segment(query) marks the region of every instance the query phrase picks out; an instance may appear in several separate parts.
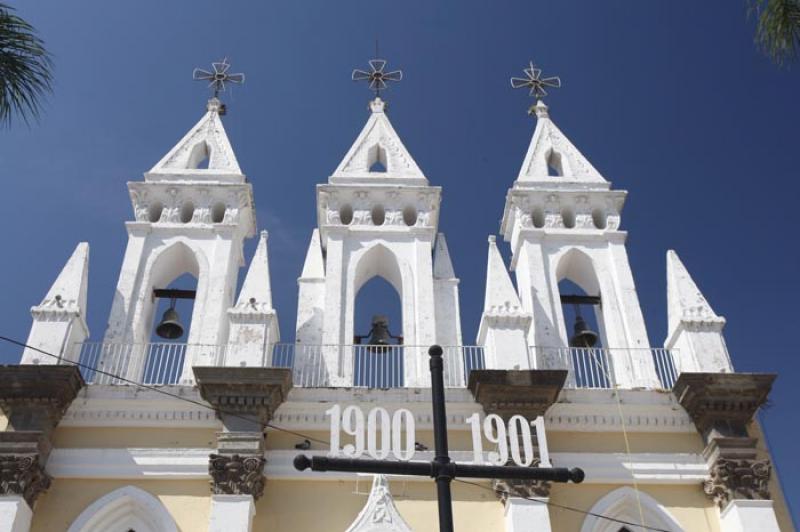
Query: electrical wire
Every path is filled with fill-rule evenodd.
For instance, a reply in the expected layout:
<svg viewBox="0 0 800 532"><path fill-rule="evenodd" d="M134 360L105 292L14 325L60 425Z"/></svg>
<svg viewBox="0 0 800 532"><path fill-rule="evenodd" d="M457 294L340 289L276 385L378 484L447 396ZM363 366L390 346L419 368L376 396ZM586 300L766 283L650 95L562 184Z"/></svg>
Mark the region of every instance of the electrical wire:
<svg viewBox="0 0 800 532"><path fill-rule="evenodd" d="M66 360L59 356L45 351L37 347L28 345L23 342L4 336L0 336L0 340L5 341L23 348L30 349L45 355L56 359L63 363L90 370L140 388L149 390L213 411L217 413L236 418L252 423L253 419L236 413L217 408L199 401L178 395L153 385L150 385L139 382L78 362ZM322 444L329 445L329 442L280 427L268 422L265 426L274 430L305 438Z"/></svg>
<svg viewBox="0 0 800 532"><path fill-rule="evenodd" d="M215 408L205 403L181 396L155 386L139 382L78 362L66 360L61 357L9 337L0 335L0 340L10 343L23 348L32 350L71 365L93 371L139 388L145 389L219 413L223 413L229 416L252 422L253 420L239 414ZM629 526L633 526L656 532L671 532L667 530L630 522L577 508L534 498L525 497L519 494L514 494L465 480L454 478L453 481L474 486L497 493L504 494L511 497L518 497L543 504L549 507L565 510ZM267 427L277 431L286 433L325 445L330 445L330 442L268 423Z"/></svg>

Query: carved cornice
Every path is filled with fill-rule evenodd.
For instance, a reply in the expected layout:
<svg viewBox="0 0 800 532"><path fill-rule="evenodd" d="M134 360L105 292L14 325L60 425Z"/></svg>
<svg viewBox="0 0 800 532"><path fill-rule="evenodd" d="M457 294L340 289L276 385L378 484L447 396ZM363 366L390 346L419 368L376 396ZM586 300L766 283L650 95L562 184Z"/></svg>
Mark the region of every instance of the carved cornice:
<svg viewBox="0 0 800 532"><path fill-rule="evenodd" d="M694 422L700 433L706 436L712 428L728 426L721 432L732 431L733 435L742 435L745 425L751 421L758 408L765 403L776 375L772 374L737 373L681 373L673 388L673 392Z"/></svg>
<svg viewBox="0 0 800 532"><path fill-rule="evenodd" d="M212 478L211 483L212 493L216 494L239 495L252 495L255 501L263 495L265 481L263 470L266 461L263 455L231 455L209 454L209 474Z"/></svg>
<svg viewBox="0 0 800 532"><path fill-rule="evenodd" d="M567 370L474 370L470 372L468 387L476 401L481 404L487 414L496 413L505 419L516 413L532 419L545 413L549 407L555 403L567 377Z"/></svg>
<svg viewBox="0 0 800 532"><path fill-rule="evenodd" d="M720 458L710 467L710 478L703 482L703 489L707 496L713 500L721 510L725 508L730 501L734 499L767 500L771 498L768 486L771 475L771 464L769 459L736 459Z"/></svg>
<svg viewBox="0 0 800 532"><path fill-rule="evenodd" d="M9 365L0 367L0 408L8 418L10 427L17 431L22 430L37 430L50 431L56 426L85 383L77 367L72 365Z"/></svg>
<svg viewBox="0 0 800 532"><path fill-rule="evenodd" d="M291 370L286 368L230 367L193 367L195 378L202 398L214 406L225 424L225 414L233 414L233 416L249 416L262 425L267 424L280 404L284 402L292 385Z"/></svg>
<svg viewBox="0 0 800 532"><path fill-rule="evenodd" d="M39 495L49 488L52 479L45 471L38 454L24 454L22 455L0 455L0 495L15 495L22 496L28 504L32 508Z"/></svg>

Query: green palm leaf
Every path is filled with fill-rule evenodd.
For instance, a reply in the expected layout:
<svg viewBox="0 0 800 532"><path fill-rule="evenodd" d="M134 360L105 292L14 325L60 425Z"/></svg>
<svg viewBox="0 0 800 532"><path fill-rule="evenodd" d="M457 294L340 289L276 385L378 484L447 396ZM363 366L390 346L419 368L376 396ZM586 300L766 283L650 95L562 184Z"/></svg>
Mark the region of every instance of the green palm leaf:
<svg viewBox="0 0 800 532"><path fill-rule="evenodd" d="M0 3L0 124L9 126L12 116L17 115L27 123L33 118L38 117L42 98L52 90L52 62L42 40L37 36L36 31L31 25L15 14L12 7Z"/></svg>
<svg viewBox="0 0 800 532"><path fill-rule="evenodd" d="M800 0L751 0L751 13L755 12L758 17L756 40L762 49L779 65L793 61L797 58L800 47Z"/></svg>

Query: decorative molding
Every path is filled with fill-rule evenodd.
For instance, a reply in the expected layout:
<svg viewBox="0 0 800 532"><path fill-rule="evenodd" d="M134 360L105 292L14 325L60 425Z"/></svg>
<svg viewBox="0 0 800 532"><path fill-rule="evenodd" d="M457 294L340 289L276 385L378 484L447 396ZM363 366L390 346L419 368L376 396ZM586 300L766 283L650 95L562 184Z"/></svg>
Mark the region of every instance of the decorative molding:
<svg viewBox="0 0 800 532"><path fill-rule="evenodd" d="M209 459L208 472L211 478L212 493L226 495L251 495L256 500L263 495L265 480L263 471L266 460L262 455L223 455L211 453Z"/></svg>
<svg viewBox="0 0 800 532"><path fill-rule="evenodd" d="M49 488L52 479L46 472L39 459L39 454L15 455L2 454L0 458L0 495L18 495L23 497L32 509L39 495Z"/></svg>
<svg viewBox="0 0 800 532"><path fill-rule="evenodd" d="M771 464L769 459L737 459L719 458L710 468L710 477L703 482L703 489L707 496L715 502L721 510L725 508L731 500L737 499L760 500L767 500L771 498L768 486L771 475Z"/></svg>
<svg viewBox="0 0 800 532"><path fill-rule="evenodd" d="M501 479L492 479L492 486L496 495L501 501L505 505L510 497L520 497L528 499L533 498L549 498L552 482L544 480ZM539 467L540 461L537 457L531 465L531 467Z"/></svg>
<svg viewBox="0 0 800 532"><path fill-rule="evenodd" d="M411 532L412 530L402 517L395 505L386 476L382 475L374 475L372 487L367 501L364 507L346 532Z"/></svg>
<svg viewBox="0 0 800 532"><path fill-rule="evenodd" d="M97 449L85 448L57 449L53 450L45 470L54 478L116 479L207 479L209 475L209 448L179 448L163 449L141 448ZM643 484L698 485L708 477L708 466L701 455L690 453L566 453L550 451L550 459L554 466L580 467L586 471L586 484L626 484L635 481ZM299 472L292 466L297 450L268 450L264 454L267 461L263 473L271 479L292 480L310 479L328 481L357 478L355 473L324 472ZM451 457L455 462L472 463L473 451L451 451ZM434 452L430 451L416 453L415 459L432 460ZM422 477L407 477L408 482L425 481ZM323 454L326 452L313 450L309 454Z"/></svg>

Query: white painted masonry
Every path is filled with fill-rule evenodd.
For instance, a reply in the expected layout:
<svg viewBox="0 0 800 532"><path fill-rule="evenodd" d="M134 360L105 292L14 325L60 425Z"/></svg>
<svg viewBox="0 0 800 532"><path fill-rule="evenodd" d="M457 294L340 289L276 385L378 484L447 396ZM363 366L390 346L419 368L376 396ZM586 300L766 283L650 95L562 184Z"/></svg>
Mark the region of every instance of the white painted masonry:
<svg viewBox="0 0 800 532"><path fill-rule="evenodd" d="M780 528L776 519L772 500L749 500L735 499L730 502L720 515L722 532L780 532Z"/></svg>
<svg viewBox="0 0 800 532"><path fill-rule="evenodd" d="M516 497L510 497L505 501L504 518L505 532L526 532L530 531L543 532L549 532L552 530L548 506L549 498L544 498L534 497L533 500Z"/></svg>
<svg viewBox="0 0 800 532"><path fill-rule="evenodd" d="M717 315L700 291L675 251L669 249L667 256L668 336L664 344L665 348L675 349L674 360L677 372L733 372L733 367L722 332L726 319Z"/></svg>
<svg viewBox="0 0 800 532"><path fill-rule="evenodd" d="M600 296L603 303L595 310L602 346L616 349L612 354L613 380L619 387L657 387L658 381L649 348L649 343L624 244L626 233L619 230L620 214L627 192L610 190L610 185L552 122L546 106L540 100L535 107L537 123L530 146L518 178L507 195L501 230L504 239L512 245L512 264L523 309L533 315L533 324L528 335L528 345L544 348L568 346L569 324L565 323L561 305L558 284L563 278L572 281L589 295ZM564 368L566 363L558 358L550 358L548 350L539 350L535 368Z"/></svg>
<svg viewBox="0 0 800 532"><path fill-rule="evenodd" d="M208 532L250 532L252 529L252 523L256 512L255 505L252 495L223 495L215 494L211 496L211 511Z"/></svg>
<svg viewBox="0 0 800 532"><path fill-rule="evenodd" d="M78 353L76 346L89 337L89 331L86 321L88 286L89 243L83 242L78 245L40 304L31 308L33 323L26 344L69 361L77 361ZM55 364L56 360L33 349L25 348L21 360L21 364Z"/></svg>
<svg viewBox="0 0 800 532"><path fill-rule="evenodd" d="M25 500L20 496L0 496L0 532L29 532L33 514L31 509Z"/></svg>

